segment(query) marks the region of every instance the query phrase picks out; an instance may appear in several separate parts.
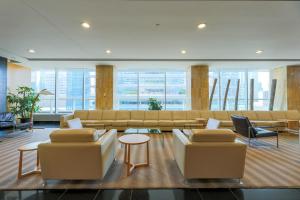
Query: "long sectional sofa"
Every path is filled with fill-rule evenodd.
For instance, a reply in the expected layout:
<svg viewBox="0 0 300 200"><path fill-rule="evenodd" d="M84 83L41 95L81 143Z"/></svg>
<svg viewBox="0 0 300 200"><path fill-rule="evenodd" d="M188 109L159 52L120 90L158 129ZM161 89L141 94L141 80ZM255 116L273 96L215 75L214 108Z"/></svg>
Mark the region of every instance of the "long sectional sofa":
<svg viewBox="0 0 300 200"><path fill-rule="evenodd" d="M258 126L271 126L279 129L280 130L284 129L287 125L287 120L300 120L300 116L299 112L295 110L283 111L201 111L197 110L179 111L145 111L105 110L77 110L72 114L62 116L60 123L61 128L68 128L67 121L68 120L76 118L80 118L81 121L84 127L87 127L103 129L116 129L121 131L129 128L159 128L163 131L172 131L172 129L195 128L199 128L203 127L203 119L214 118L221 121L221 128L232 128L233 125L231 119L231 115L237 115L246 116L254 123Z"/></svg>

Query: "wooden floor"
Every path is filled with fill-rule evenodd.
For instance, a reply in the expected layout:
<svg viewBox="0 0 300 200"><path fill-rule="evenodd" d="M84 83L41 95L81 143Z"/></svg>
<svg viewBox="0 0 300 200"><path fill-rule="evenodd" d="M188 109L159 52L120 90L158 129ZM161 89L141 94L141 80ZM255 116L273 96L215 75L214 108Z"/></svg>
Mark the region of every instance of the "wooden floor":
<svg viewBox="0 0 300 200"><path fill-rule="evenodd" d="M236 180L192 180L188 181L183 178L174 159L172 152L172 136L169 132L165 136L165 142L163 147L160 136L156 135L151 135L150 150L150 167L140 168L134 171L131 176L126 177L126 169L123 163L123 154L124 149L119 144L118 149L117 161L112 166L104 180L94 181L50 181L45 188L62 189L66 189L70 188L75 189L83 188L96 189L143 188L244 188L300 188L300 147L297 135L280 134L280 147L278 150L275 145L275 138L261 139L255 142L255 148L251 147L247 150L246 166L244 178L239 182ZM12 138L5 138L0 144L0 189L37 189L44 188L42 178L38 175L32 175L19 180L17 179L18 161L19 156L17 148L28 143L48 139L48 136L52 129L36 129L33 133L27 132L16 135ZM132 161L141 162L145 157L145 146L132 148ZM28 170L34 167L36 158L34 153L25 153L24 169ZM241 141L246 142L243 138L239 138Z"/></svg>

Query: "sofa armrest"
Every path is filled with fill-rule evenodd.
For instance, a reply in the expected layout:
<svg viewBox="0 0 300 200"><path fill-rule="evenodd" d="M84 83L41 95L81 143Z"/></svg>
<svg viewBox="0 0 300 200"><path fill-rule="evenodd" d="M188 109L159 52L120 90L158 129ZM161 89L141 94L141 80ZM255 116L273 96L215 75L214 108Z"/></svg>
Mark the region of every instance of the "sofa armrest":
<svg viewBox="0 0 300 200"><path fill-rule="evenodd" d="M186 150L187 145L191 144L191 143L187 137L178 129L173 129L173 152L175 160L182 174L184 174L185 170Z"/></svg>
<svg viewBox="0 0 300 200"><path fill-rule="evenodd" d="M117 135L117 130L115 129L111 129L113 130L110 130L101 137L98 141L100 143L102 167L102 174L105 175L113 162L116 156Z"/></svg>
<svg viewBox="0 0 300 200"><path fill-rule="evenodd" d="M60 118L60 128L68 128L67 121L73 119L74 119L74 114L69 114L67 115L62 115Z"/></svg>

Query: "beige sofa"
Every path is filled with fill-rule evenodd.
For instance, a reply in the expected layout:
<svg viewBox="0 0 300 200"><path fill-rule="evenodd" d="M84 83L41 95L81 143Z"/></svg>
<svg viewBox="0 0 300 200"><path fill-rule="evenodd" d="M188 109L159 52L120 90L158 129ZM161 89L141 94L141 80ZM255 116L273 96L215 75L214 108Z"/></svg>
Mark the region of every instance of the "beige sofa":
<svg viewBox="0 0 300 200"><path fill-rule="evenodd" d="M113 129L107 132L102 133L93 129L67 129L63 130L57 130L51 133L50 136L51 142L38 145L38 150L40 158L41 170L41 175L44 180L51 179L74 180L82 180L101 179L104 177L114 160L116 153L117 131Z"/></svg>
<svg viewBox="0 0 300 200"><path fill-rule="evenodd" d="M201 111L197 110L181 111L128 111L106 110L76 110L73 114L62 116L60 124L61 128L68 128L67 120L75 118L80 118L84 127L89 127L110 129L113 128L120 130L124 130L129 127L134 128L144 127L145 128L160 128L164 131L171 131L175 128L181 129L184 128L201 128L203 125L201 121L197 121L196 118L205 118L203 119L214 118L220 120L221 122L220 128L232 128L233 125L230 116L235 115L247 116L248 118L258 126L272 126L283 130L286 126L286 120L299 120L300 118L299 112L294 110L290 111Z"/></svg>
<svg viewBox="0 0 300 200"><path fill-rule="evenodd" d="M193 130L190 135L183 134L179 129L173 129L173 153L177 164L183 176L188 179L192 179L201 178L205 179L214 178L223 178L238 179L242 178L244 174L246 151L247 145L235 141L236 134L229 129L223 129L211 130L205 129L197 130Z"/></svg>

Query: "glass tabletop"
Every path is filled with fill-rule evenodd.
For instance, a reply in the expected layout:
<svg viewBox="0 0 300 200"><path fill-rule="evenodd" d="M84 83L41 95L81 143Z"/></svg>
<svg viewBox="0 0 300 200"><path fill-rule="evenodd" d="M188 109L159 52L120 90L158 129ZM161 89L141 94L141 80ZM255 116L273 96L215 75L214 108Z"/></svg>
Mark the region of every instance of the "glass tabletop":
<svg viewBox="0 0 300 200"><path fill-rule="evenodd" d="M161 132L161 130L156 128L129 128L125 130L124 133L127 134L160 134Z"/></svg>

